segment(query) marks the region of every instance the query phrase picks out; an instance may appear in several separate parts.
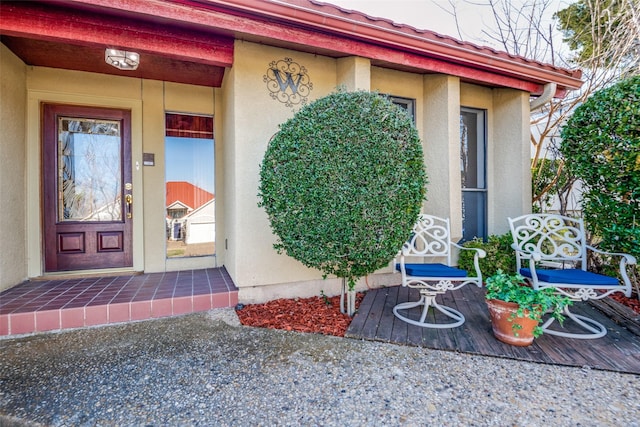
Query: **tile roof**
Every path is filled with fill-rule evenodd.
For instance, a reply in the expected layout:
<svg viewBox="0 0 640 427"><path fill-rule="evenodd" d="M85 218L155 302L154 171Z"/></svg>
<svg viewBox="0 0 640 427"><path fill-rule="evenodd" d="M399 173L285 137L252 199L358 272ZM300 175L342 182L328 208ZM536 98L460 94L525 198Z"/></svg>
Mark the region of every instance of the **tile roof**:
<svg viewBox="0 0 640 427"><path fill-rule="evenodd" d="M207 191L186 181L170 181L166 183L166 206L170 206L176 202L180 202L188 207L192 209L196 209L214 198L214 194Z"/></svg>
<svg viewBox="0 0 640 427"><path fill-rule="evenodd" d="M486 46L482 46L466 41L462 41L450 36L441 34L427 29L420 29L406 24L398 23L392 20L385 18L372 16L362 12L345 8L337 5L317 0L280 0L293 5L307 3L311 4L314 9L357 22L365 26L369 25L379 27L387 31L400 33L408 37L423 39L427 41L473 52L486 55L495 56L520 62L527 64L534 64L549 70L566 74L577 78L581 78L582 72L578 69L570 70L542 62L515 55Z"/></svg>

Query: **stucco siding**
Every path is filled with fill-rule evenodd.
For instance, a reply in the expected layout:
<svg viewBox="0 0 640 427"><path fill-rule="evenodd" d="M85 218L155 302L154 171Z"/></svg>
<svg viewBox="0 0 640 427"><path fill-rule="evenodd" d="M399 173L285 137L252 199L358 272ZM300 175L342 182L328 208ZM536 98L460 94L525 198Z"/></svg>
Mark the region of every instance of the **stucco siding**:
<svg viewBox="0 0 640 427"><path fill-rule="evenodd" d="M425 75L424 80L425 103L424 108L424 146L425 164L429 180L427 187L427 200L425 204L425 212L444 217L450 218L452 237L461 237L462 220L461 213L460 144L460 83L458 78L444 75Z"/></svg>
<svg viewBox="0 0 640 427"><path fill-rule="evenodd" d="M339 58L336 62L336 79L339 86L349 91L364 90L370 90L371 74L372 74L370 60L365 58L357 57L346 57L344 58Z"/></svg>
<svg viewBox="0 0 640 427"><path fill-rule="evenodd" d="M333 59L263 46L246 42L236 42L235 59L232 76L233 82L233 123L225 119L225 126L231 126L234 130L233 141L224 141L234 147L233 156L226 155L231 167L233 199L231 210L234 225L228 229L228 245L231 249L227 253L227 263L231 265L233 279L240 289L271 284L292 283L321 278L320 272L306 268L299 262L285 255L277 254L273 247L275 241L264 209L258 206L259 168L269 141L278 130L278 125L290 118L301 105L289 106L271 97L264 79L271 62L289 58L305 68L313 85L308 101L312 101L336 90L336 65Z"/></svg>
<svg viewBox="0 0 640 427"><path fill-rule="evenodd" d="M492 150L488 166L489 176L489 185L493 190L489 199L489 231L493 234L503 234L509 231L507 218L517 216L531 212L531 197L532 197L530 164L531 160L529 96L524 92L508 89L494 89L494 132Z"/></svg>
<svg viewBox="0 0 640 427"><path fill-rule="evenodd" d="M164 182L166 158L164 152L165 127L164 118L164 82L143 79L142 84L142 118L144 130L143 137L143 152L154 154L155 166L143 166L144 177L143 188L144 228L144 267L146 272L160 272L165 270L166 253L162 250L166 243L165 231L166 213L165 200L166 194L165 187L157 184Z"/></svg>
<svg viewBox="0 0 640 427"><path fill-rule="evenodd" d="M421 137L424 142L424 107L423 79L421 75L412 73L403 72L377 67L371 67L371 90L382 94L413 99L415 100L415 120L416 127L420 133Z"/></svg>
<svg viewBox="0 0 640 427"><path fill-rule="evenodd" d="M25 121L26 113L26 65L2 44L0 44L0 121L1 125L0 140L0 197L3 209L2 222L2 256L0 256L0 291L11 287L27 278L26 247L26 204L24 194L27 176L25 167L26 149Z"/></svg>

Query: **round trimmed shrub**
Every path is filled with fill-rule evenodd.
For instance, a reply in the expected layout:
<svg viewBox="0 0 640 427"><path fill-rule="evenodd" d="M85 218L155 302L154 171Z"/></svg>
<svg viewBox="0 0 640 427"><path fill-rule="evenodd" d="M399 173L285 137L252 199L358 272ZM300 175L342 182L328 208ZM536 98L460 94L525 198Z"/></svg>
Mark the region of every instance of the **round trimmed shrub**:
<svg viewBox="0 0 640 427"><path fill-rule="evenodd" d="M607 251L624 252L640 257L640 208L640 76L636 76L605 89L595 92L585 103L578 107L562 130L562 140L561 151L566 160L566 167L585 184L582 202L583 214L591 232L601 240L599 246Z"/></svg>
<svg viewBox="0 0 640 427"><path fill-rule="evenodd" d="M280 131L269 142L260 170L259 205L265 208L273 231L278 239L273 247L280 253L285 253L309 267L320 270L324 277L331 275L347 279L350 291L354 289L356 280L386 266L407 239L421 209L427 182L420 139L409 115L384 97L373 92L336 92L306 106L280 127Z"/></svg>

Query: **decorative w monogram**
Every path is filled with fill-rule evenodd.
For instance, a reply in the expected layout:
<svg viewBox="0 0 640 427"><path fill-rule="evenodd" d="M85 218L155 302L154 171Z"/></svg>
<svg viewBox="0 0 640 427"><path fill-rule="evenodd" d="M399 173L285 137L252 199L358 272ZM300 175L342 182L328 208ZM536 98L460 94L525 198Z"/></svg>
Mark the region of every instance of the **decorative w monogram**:
<svg viewBox="0 0 640 427"><path fill-rule="evenodd" d="M284 58L284 59L270 62L266 75L262 78L267 84L271 97L283 103L288 107L298 104L305 104L308 96L313 87L305 68L301 66L290 58Z"/></svg>

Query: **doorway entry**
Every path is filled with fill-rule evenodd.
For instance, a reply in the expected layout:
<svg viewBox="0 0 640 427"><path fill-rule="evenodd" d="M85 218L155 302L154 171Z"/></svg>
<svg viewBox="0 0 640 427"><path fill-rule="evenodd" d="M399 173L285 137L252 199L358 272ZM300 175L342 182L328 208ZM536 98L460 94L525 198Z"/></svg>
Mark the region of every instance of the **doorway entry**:
<svg viewBox="0 0 640 427"><path fill-rule="evenodd" d="M42 195L45 272L132 267L132 251L133 209L131 155L131 113L127 110L99 108L54 104L43 104L42 127L43 131L42 144Z"/></svg>

